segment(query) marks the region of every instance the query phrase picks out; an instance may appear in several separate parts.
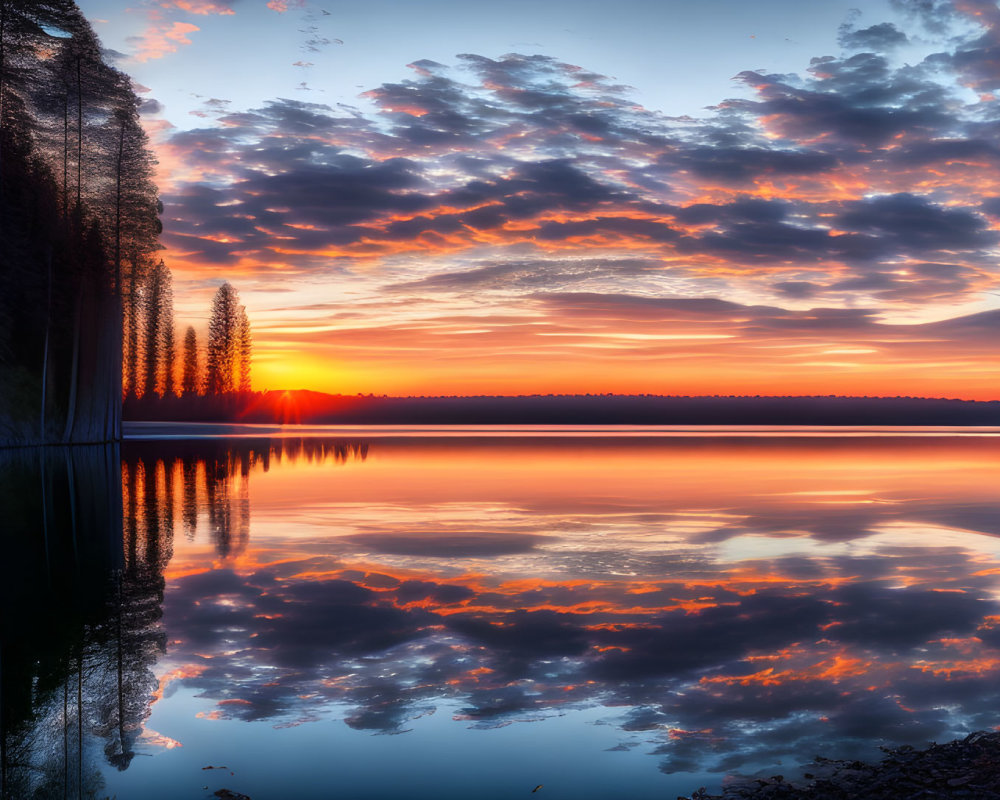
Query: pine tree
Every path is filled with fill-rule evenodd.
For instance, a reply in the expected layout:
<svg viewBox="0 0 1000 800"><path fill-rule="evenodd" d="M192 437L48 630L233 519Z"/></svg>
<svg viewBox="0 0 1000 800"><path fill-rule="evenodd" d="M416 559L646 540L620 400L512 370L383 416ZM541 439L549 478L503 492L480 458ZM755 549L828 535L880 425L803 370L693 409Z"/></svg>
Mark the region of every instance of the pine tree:
<svg viewBox="0 0 1000 800"><path fill-rule="evenodd" d="M226 281L217 291L214 297L209 325L207 352L207 369L206 392L211 395L232 393L236 387L234 379L234 366L238 344L239 311L238 292Z"/></svg>
<svg viewBox="0 0 1000 800"><path fill-rule="evenodd" d="M237 334L238 343L237 352L238 388L241 393L248 393L252 392L251 379L252 345L252 337L250 323L244 306L240 306Z"/></svg>
<svg viewBox="0 0 1000 800"><path fill-rule="evenodd" d="M0 0L0 373L5 390L15 386L20 394L0 392L0 419L8 419L7 435L22 441L103 441L120 436L123 367L134 369L130 389L141 381L137 314L126 320L129 337L135 339L134 359L122 359L122 301L128 276L122 276L122 254L129 253L134 268L145 268L158 246L158 205L152 177L152 161L137 115L138 100L127 76L103 62L98 38L72 0ZM31 433L26 433L24 409L37 402L43 424L38 431L39 415L32 413Z"/></svg>
<svg viewBox="0 0 1000 800"><path fill-rule="evenodd" d="M165 321L161 330L161 359L160 380L158 386L158 393L163 397L177 397L177 383L176 374L177 360L175 328L173 322L172 311L169 315L169 324Z"/></svg>
<svg viewBox="0 0 1000 800"><path fill-rule="evenodd" d="M144 378L142 386L142 396L151 397L157 393L159 375L163 364L162 335L169 289L169 272L161 259L150 272L143 295L144 349Z"/></svg>
<svg viewBox="0 0 1000 800"><path fill-rule="evenodd" d="M198 393L202 382L199 367L197 340L195 329L189 325L186 331L184 339L183 371L181 388L184 395L190 396Z"/></svg>
<svg viewBox="0 0 1000 800"><path fill-rule="evenodd" d="M164 269L164 302L159 336L161 352L161 379L160 391L163 397L177 396L176 375L176 348L173 303L172 276L169 269Z"/></svg>

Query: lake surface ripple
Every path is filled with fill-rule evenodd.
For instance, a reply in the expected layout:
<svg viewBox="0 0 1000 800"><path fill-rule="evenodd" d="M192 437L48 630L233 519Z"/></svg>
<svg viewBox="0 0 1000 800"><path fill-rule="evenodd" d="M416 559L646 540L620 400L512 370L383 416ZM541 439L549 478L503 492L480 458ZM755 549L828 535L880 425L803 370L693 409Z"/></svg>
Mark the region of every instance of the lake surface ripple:
<svg viewBox="0 0 1000 800"><path fill-rule="evenodd" d="M1000 454L994 437L709 435L451 436L366 435L360 429L345 437L246 436L130 442L117 447L9 454L0 460L2 533L2 792L5 797L207 798L222 787L263 798L501 798L538 796L666 798L704 786L718 788L727 774L790 774L814 756L877 759L879 746L939 742L1000 724Z"/></svg>

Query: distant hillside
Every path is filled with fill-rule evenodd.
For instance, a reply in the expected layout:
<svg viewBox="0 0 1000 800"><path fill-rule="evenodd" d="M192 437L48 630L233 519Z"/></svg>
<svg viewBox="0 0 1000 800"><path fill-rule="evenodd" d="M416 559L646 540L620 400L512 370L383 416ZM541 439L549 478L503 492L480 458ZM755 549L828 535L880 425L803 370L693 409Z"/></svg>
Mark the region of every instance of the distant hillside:
<svg viewBox="0 0 1000 800"><path fill-rule="evenodd" d="M259 393L228 404L210 403L203 397L127 404L126 419L176 421L235 421L254 423L349 424L550 424L695 425L845 425L1000 426L1000 401L979 402L950 399L839 397L676 397L645 395L549 395L539 396L407 397L343 396L301 390Z"/></svg>

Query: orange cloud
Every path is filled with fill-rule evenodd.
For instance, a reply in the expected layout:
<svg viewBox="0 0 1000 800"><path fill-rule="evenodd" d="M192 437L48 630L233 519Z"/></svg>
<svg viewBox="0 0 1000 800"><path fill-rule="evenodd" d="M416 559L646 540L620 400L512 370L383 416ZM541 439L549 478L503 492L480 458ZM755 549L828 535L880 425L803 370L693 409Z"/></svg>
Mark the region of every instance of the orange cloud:
<svg viewBox="0 0 1000 800"><path fill-rule="evenodd" d="M284 13L290 9L288 8L301 8L305 7L305 0L268 0L266 7L279 13Z"/></svg>
<svg viewBox="0 0 1000 800"><path fill-rule="evenodd" d="M222 15L226 16L235 14L233 9L226 5L214 2L211 0L161 0L159 4L164 9L176 8L197 15Z"/></svg>
<svg viewBox="0 0 1000 800"><path fill-rule="evenodd" d="M150 23L144 32L130 40L135 48L132 58L136 61L142 62L161 58L171 53L176 52L179 47L192 44L187 35L201 29L197 26L187 22L171 21L165 18L161 12L152 9L149 13Z"/></svg>

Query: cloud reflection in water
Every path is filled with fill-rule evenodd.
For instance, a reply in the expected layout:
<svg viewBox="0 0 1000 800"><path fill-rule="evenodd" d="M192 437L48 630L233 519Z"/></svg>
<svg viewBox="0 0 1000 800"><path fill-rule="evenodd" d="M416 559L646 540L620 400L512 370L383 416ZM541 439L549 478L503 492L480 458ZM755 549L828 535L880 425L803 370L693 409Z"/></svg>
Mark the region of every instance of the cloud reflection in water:
<svg viewBox="0 0 1000 800"><path fill-rule="evenodd" d="M170 645L157 670L215 702L208 716L297 724L349 709L345 721L354 728L380 733L405 732L409 721L440 706L460 707L459 724L488 727L555 714L568 707L604 707L625 748L650 743L663 771L742 770L820 754L869 754L879 742L918 744L996 725L1000 633L997 456L990 439L705 439L629 440L384 440L368 449L324 444L230 443L207 456L195 449L166 456L167 472L183 484L157 518L181 506L186 541L176 540L166 575L164 618ZM126 454L126 464L164 455L138 444Z"/></svg>

